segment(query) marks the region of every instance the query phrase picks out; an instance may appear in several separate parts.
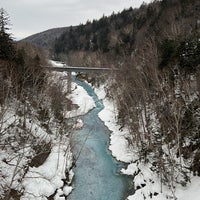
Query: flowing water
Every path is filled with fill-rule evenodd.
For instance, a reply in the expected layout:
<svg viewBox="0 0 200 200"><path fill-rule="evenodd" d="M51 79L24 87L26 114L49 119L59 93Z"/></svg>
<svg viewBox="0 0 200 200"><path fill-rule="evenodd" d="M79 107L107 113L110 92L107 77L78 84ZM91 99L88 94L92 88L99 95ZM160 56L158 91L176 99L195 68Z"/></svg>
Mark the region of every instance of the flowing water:
<svg viewBox="0 0 200 200"><path fill-rule="evenodd" d="M102 103L89 85L81 81L76 79L75 82L84 88L91 97L92 97L96 104L96 107L88 113L81 118L84 122L84 127L80 130L74 132L72 138L73 152L78 158L74 172L75 173L74 182L75 189L74 189L69 197L70 200L121 200L125 199L128 195L130 183L131 182L129 176L121 175L119 172L123 165L123 164L115 160L112 156L108 149L109 143L109 137L110 133L108 129L100 119L99 120L98 114L104 107Z"/></svg>

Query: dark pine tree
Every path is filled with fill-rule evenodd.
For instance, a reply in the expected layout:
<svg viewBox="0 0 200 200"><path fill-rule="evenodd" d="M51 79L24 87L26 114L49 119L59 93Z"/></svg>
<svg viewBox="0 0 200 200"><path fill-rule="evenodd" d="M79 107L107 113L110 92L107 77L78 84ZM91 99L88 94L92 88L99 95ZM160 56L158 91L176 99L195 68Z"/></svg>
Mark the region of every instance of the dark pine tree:
<svg viewBox="0 0 200 200"><path fill-rule="evenodd" d="M15 54L14 45L13 47L13 42L9 33L6 32L10 29L8 28L9 24L9 17L6 11L2 8L0 10L0 59L5 60L10 60L14 59Z"/></svg>

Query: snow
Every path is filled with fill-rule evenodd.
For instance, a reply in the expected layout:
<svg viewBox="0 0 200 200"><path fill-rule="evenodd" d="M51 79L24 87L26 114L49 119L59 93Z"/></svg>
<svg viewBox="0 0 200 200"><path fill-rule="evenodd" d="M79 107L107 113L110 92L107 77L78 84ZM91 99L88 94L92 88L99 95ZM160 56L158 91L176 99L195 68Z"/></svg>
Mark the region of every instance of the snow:
<svg viewBox="0 0 200 200"><path fill-rule="evenodd" d="M95 104L93 100L82 87L77 84L73 82L71 84L71 89L72 93L67 96L72 102L78 106L78 109L76 108L71 111L68 111L65 116L67 118L71 118L83 115L85 114L95 107ZM53 72L54 75L52 79L52 82L59 82L61 79L64 86L64 91L62 92L67 92L67 72ZM50 60L49 62L55 67L62 67L65 65L59 62Z"/></svg>
<svg viewBox="0 0 200 200"><path fill-rule="evenodd" d="M110 139L110 143L109 150L111 150L112 154L117 160L129 163L134 161L138 158L134 150L129 147L128 140L126 139L128 135L128 131L129 130L125 129L122 131L121 132L120 127L121 126L117 125L117 113L113 102L109 101L108 99L104 99L103 102L105 108L99 113L99 116L112 133L111 134ZM97 90L97 94L103 98L102 94L105 94L105 92L99 92L99 94Z"/></svg>
<svg viewBox="0 0 200 200"><path fill-rule="evenodd" d="M108 128L111 130L110 143L109 149L111 150L112 154L116 159L124 162L129 163L126 169L121 169L121 173L132 176L133 178L135 193L127 198L127 200L169 200L169 199L173 200L177 199L178 200L186 200L191 199L200 200L200 177L195 177L191 175L191 182L185 187L179 186L181 185L176 185L174 197L170 189L165 185L161 184L160 178L158 177L157 173L152 170L152 166L139 160L136 148L129 146L126 138L130 135L125 127L122 131L117 123L117 116L118 114L114 105L113 100L106 97L105 86L101 86L101 87L95 90L99 98L103 100L104 108L99 114L99 116ZM154 128L158 127L156 124Z"/></svg>
<svg viewBox="0 0 200 200"><path fill-rule="evenodd" d="M71 94L67 97L72 100L73 104L76 104L78 107L78 109L75 109L71 111L67 112L66 117L66 118L70 118L75 117L86 114L89 111L95 107L95 104L93 100L82 87L74 83L72 83L72 94Z"/></svg>
<svg viewBox="0 0 200 200"><path fill-rule="evenodd" d="M73 188L72 186L65 186L63 189L64 194L67 196L70 194Z"/></svg>
<svg viewBox="0 0 200 200"><path fill-rule="evenodd" d="M44 164L36 168L37 167L30 167L28 172L25 177L22 183L22 184L24 188L24 194L21 198L22 200L29 199L35 199L35 200L39 199L43 196L48 197L53 194L56 190L57 189L61 188L64 184L63 179L66 179L66 168L69 169L71 165L72 156L70 152L69 143L68 139L66 139L62 138L61 142L55 141L56 146L55 144L52 149L50 154ZM61 193L61 189L57 191Z"/></svg>
<svg viewBox="0 0 200 200"><path fill-rule="evenodd" d="M77 119L75 123L73 125L72 129L77 130L77 129L81 129L82 128L84 124L82 120L81 119Z"/></svg>
<svg viewBox="0 0 200 200"><path fill-rule="evenodd" d="M23 111L24 107L18 100L12 99L11 103L6 106L0 108L1 114L0 118L1 122L0 130L1 134L0 163L0 200L4 193L4 189L8 187L23 193L20 199L25 200L45 200L57 191L55 198L59 200L65 199L64 195L68 195L72 191L71 182L74 175L71 169L72 165L72 155L70 150L68 134L67 133L61 134L63 135L58 134L60 124L52 118L49 122L50 135L36 116L37 111L35 111L30 105L30 116L17 115L19 112ZM35 155L35 151L33 148L39 145L47 144L51 142L51 152L43 164L38 167L27 167ZM53 72L49 76L48 80L53 84L58 83L65 85L63 92L65 93L67 86L66 73ZM82 127L82 121L77 119L77 127ZM24 138L28 141L21 141L22 137L21 134L26 134ZM62 66L58 63L53 63L60 67ZM80 102L78 106L83 106ZM23 123L26 125L24 129ZM78 90L78 93L83 91ZM81 98L79 93L78 95L80 99ZM26 105L29 105L28 100ZM80 113L83 113L82 109ZM5 145L9 143L9 145Z"/></svg>
<svg viewBox="0 0 200 200"><path fill-rule="evenodd" d="M106 94L105 90L106 86L102 84L102 85L99 86L99 88L94 88L94 90L100 100L102 100L106 98Z"/></svg>
<svg viewBox="0 0 200 200"><path fill-rule="evenodd" d="M121 172L128 175L133 175L138 172L138 168L135 163L132 163L128 165L127 169L122 169Z"/></svg>
<svg viewBox="0 0 200 200"><path fill-rule="evenodd" d="M1 172L0 183L3 187L7 185L11 185L13 189L24 190L21 200L45 200L57 191L54 197L55 200L63 200L69 195L73 188L70 184L74 175L72 170L70 170L72 165L72 156L69 145L70 141L66 134L56 138L56 132L58 129L53 130L54 135L48 135L46 131L40 126L39 122L35 121L30 123L28 118L26 122L27 129L31 131L34 136L40 140L51 141L52 145L51 152L45 162L40 167L29 167L27 172L23 178L24 170L20 170L29 162L28 157L33 153L28 145L25 145L22 149L17 152L12 152L12 156L6 149L0 149L0 172ZM133 178L135 193L127 198L129 200L158 200L175 199L168 188L163 185L161 186L159 177L157 175L152 169L151 165L140 161L135 147L134 149L128 142L129 132L127 128L122 129L117 123L117 109L115 108L113 100L106 97L106 93L105 86L103 85L97 89L96 87L95 91L100 99L102 99L105 107L99 114L99 116L111 132L109 149L117 160L128 163L127 168L121 169L121 173L132 176ZM71 99L74 105L78 105L73 110L66 113L67 118L80 116L85 114L90 110L94 108L95 104L93 100L83 88L74 83L72 85L72 93L66 97ZM188 183L186 187L176 186L175 191L175 195L178 200L188 200L188 198L200 200L200 194L199 190L200 186L200 177L192 176L190 176L191 183ZM10 107L5 113L3 119L3 125L0 130L5 129L13 124L18 124L19 118ZM66 73L53 72L52 82L56 82L62 80L65 85L64 93L67 87ZM74 125L73 129L81 128L83 124L82 120L78 119ZM49 61L52 65L60 67L64 65L54 61ZM9 166L5 161L5 159L11 159ZM68 174L69 182L66 183L62 180L66 179ZM19 173L15 174L16 166ZM19 184L18 180L22 180L22 185ZM12 141L13 146L16 141ZM3 183L1 180L3 176Z"/></svg>
<svg viewBox="0 0 200 200"><path fill-rule="evenodd" d="M70 151L69 140L66 136L62 136L62 138L56 137L57 138L52 137L52 144L53 144L50 155L49 155L44 164L38 167L30 167L28 171L23 180L22 185L24 189L24 193L20 200L32 200L30 199L39 200L45 200L57 191L56 195L54 197L55 200L60 200L65 199L64 195L68 196L72 190L72 186L66 185L64 184L63 180L67 178L66 173L68 170L69 180L69 185L74 175L72 170L69 171L72 164L72 155ZM93 100L82 87L72 82L72 93L65 96L71 100L74 106L72 110L65 113L65 118L70 118L75 117L86 114L87 112L95 107L95 104ZM67 88L67 73L53 72L50 80L54 83L58 82L62 79L63 88L63 92L66 92ZM75 124L73 125L73 129L78 129L83 126L83 122L81 119L77 119ZM32 127L37 130L37 136L41 137L40 134L46 137L45 133L38 127ZM61 67L64 65L55 61L50 61L53 66Z"/></svg>
<svg viewBox="0 0 200 200"><path fill-rule="evenodd" d="M38 167L29 167L28 172L24 175L25 171L25 167L30 160L29 158L32 156L33 152L31 145L27 143L18 150L13 152L7 147L0 149L0 174L3 178L0 182L3 188L7 185L14 189L19 190L23 190L23 195L21 198L22 200L29 199L33 199L37 200L42 199L47 199L47 197L51 195L59 188L63 187L64 185L63 179L66 179L66 173L70 168L72 164L72 155L70 151L69 140L65 135L58 137L54 135L50 135L39 125L39 121L27 119L26 120L26 129L36 138L40 141L51 142L52 147L51 152L44 164ZM11 107L7 111L4 117L4 129L8 128L12 124L14 128L17 122L18 125L20 118L14 112ZM69 184L73 177L73 172L70 171ZM14 141L12 146L18 146L19 144ZM16 136L14 132L10 134L10 138L13 134ZM68 186L65 186L65 191L66 191ZM71 186L69 186L69 191L71 190ZM8 137L6 133L4 137ZM19 180L23 180L20 184Z"/></svg>
<svg viewBox="0 0 200 200"><path fill-rule="evenodd" d="M0 155L0 199L2 194L4 187L5 189L8 185L10 188L15 188L19 190L21 189L21 185L19 183L19 179L20 181L21 177L25 170L24 168L29 160L29 159L26 157L31 156L32 152L30 146L25 143L23 146L16 148L17 145L18 147L18 140L17 142L18 133L15 133L16 129L16 125L19 124L19 117L15 115L15 111L11 105L6 108L6 109L3 116L1 114L1 125L0 130L1 134ZM5 143L8 142L9 144Z"/></svg>
<svg viewBox="0 0 200 200"><path fill-rule="evenodd" d="M191 199L191 200L195 199L196 200L200 200L200 189L199 191L200 185L200 177L194 176L192 176L191 180L191 184L190 182L186 187L182 187L178 188L176 192L176 196L178 199L179 200L186 200Z"/></svg>
<svg viewBox="0 0 200 200"><path fill-rule="evenodd" d="M49 64L55 67L64 67L65 64L62 63L58 61L50 60L49 59Z"/></svg>

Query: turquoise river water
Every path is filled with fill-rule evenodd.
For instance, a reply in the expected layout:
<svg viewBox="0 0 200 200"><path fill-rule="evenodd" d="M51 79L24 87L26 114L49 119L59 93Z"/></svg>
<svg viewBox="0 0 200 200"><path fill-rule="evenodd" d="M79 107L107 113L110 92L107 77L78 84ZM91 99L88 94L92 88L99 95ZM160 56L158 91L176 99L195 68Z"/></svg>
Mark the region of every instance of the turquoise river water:
<svg viewBox="0 0 200 200"><path fill-rule="evenodd" d="M96 107L85 115L81 117L84 122L84 127L80 130L74 132L72 136L73 152L76 158L78 157L74 171L75 175L74 180L74 189L68 199L73 200L125 200L128 195L131 182L130 177L118 173L123 166L123 164L115 160L108 149L109 143L109 138L110 132L103 122L99 119L98 114L104 107L102 101L98 99L92 88L86 83L76 79L74 81L85 89L87 92L93 99L95 101Z"/></svg>

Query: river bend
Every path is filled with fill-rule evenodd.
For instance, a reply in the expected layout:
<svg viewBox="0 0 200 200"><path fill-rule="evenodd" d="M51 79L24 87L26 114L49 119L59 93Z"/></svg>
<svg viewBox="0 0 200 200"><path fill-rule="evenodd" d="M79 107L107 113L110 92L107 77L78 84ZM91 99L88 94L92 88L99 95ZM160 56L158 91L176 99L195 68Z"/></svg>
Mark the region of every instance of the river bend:
<svg viewBox="0 0 200 200"><path fill-rule="evenodd" d="M75 188L74 189L69 197L70 200L124 200L128 195L128 191L130 180L130 178L126 176L119 173L120 169L122 168L123 164L115 160L108 149L110 132L98 116L98 114L104 107L102 101L98 99L92 88L86 83L82 81L76 79L74 80L78 85L82 86L93 99L96 105L96 107L92 110L82 117L84 123L84 127L80 130L74 132L72 136L73 151L74 155L79 156L74 171L75 174L74 183Z"/></svg>

